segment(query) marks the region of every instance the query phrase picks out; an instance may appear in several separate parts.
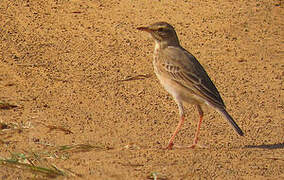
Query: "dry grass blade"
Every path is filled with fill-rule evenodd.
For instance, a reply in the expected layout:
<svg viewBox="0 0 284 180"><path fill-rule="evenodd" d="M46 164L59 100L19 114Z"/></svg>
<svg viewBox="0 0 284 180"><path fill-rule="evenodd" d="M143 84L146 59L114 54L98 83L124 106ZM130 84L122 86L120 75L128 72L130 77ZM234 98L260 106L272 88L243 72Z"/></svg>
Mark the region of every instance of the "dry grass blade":
<svg viewBox="0 0 284 180"><path fill-rule="evenodd" d="M26 163L19 162L18 160L12 159L0 159L0 165L1 165L9 167L16 168L20 169L27 170L44 175L48 177L52 177L54 178L60 176L64 176L65 174L64 172L59 170L55 168L51 169L52 168L47 168L33 165Z"/></svg>
<svg viewBox="0 0 284 180"><path fill-rule="evenodd" d="M49 128L49 132L50 132L54 130L58 130L62 131L66 134L73 134L73 132L72 131L61 126L48 125L44 125L48 128Z"/></svg>
<svg viewBox="0 0 284 180"><path fill-rule="evenodd" d="M70 130L62 126L48 125L44 124L43 122L37 121L37 123L38 123L48 128L49 128L49 132L53 131L54 130L58 130L64 132L66 134L72 134L74 133Z"/></svg>
<svg viewBox="0 0 284 180"><path fill-rule="evenodd" d="M112 148L101 146L95 146L88 144L79 144L75 145L67 145L59 146L59 150L64 151L80 152L86 152L90 151L94 149L105 149L103 150L108 149L106 150L112 149Z"/></svg>
<svg viewBox="0 0 284 180"><path fill-rule="evenodd" d="M18 107L17 105L11 104L6 102L0 101L0 109L7 110L12 109Z"/></svg>
<svg viewBox="0 0 284 180"><path fill-rule="evenodd" d="M59 168L54 164L49 164L47 160L48 159L52 158L63 159L61 155L56 154L58 150L58 147L57 150L53 152L26 152L24 153L10 152L12 157L8 158L1 158L0 156L0 166L3 166L11 168L19 169L25 171L29 171L31 172L40 179L43 178L43 179L50 178L58 178L59 176L70 177L83 177L83 175L75 172L69 169L65 169Z"/></svg>
<svg viewBox="0 0 284 180"><path fill-rule="evenodd" d="M72 134L74 133L70 130L62 126L48 125L47 125L43 123L38 121L38 123L39 123L48 128L49 128L49 132L53 131L54 130L58 130L64 132L66 134Z"/></svg>
<svg viewBox="0 0 284 180"><path fill-rule="evenodd" d="M117 80L122 82L125 81L140 80L145 79L151 77L151 75L149 74L141 74L143 75L138 75L131 77L127 77L121 80Z"/></svg>
<svg viewBox="0 0 284 180"><path fill-rule="evenodd" d="M16 133L21 133L26 129L30 129L34 127L32 126L31 122L23 122L25 123L21 122L22 123L8 122L10 123L2 122L0 120L0 137L5 140L9 139L11 137Z"/></svg>

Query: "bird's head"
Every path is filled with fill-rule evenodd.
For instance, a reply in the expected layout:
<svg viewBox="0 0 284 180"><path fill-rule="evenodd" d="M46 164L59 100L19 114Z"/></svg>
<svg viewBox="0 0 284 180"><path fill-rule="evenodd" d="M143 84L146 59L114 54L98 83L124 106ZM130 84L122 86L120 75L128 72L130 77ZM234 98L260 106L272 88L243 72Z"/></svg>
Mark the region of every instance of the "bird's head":
<svg viewBox="0 0 284 180"><path fill-rule="evenodd" d="M177 35L173 26L165 22L159 22L155 23L146 27L141 27L137 28L138 30L145 31L151 34L152 38L158 43L163 44L169 46L177 46L179 45L179 41Z"/></svg>

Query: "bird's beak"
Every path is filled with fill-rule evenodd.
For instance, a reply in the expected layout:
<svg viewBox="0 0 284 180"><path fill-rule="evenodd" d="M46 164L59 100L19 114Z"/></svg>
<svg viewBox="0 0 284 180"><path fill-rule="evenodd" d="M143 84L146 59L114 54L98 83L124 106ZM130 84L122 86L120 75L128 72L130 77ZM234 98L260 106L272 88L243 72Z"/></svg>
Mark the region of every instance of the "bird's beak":
<svg viewBox="0 0 284 180"><path fill-rule="evenodd" d="M151 32L153 31L149 28L147 27L138 27L137 30L145 31L150 33Z"/></svg>

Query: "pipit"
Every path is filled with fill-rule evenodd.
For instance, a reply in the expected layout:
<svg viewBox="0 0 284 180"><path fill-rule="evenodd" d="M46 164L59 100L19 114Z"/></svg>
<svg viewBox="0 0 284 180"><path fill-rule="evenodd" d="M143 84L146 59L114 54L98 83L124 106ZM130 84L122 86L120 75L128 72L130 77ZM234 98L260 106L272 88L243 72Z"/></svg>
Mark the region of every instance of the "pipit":
<svg viewBox="0 0 284 180"><path fill-rule="evenodd" d="M153 61L154 71L163 87L172 95L179 108L180 119L179 123L170 139L166 149L172 149L174 144L173 142L175 137L184 123L184 108L183 104L184 102L196 105L199 113L200 117L194 139L193 144L186 147L193 148L197 145L200 128L203 117L203 113L202 106L205 105L212 107L224 116L240 136L244 136L243 132L227 111L224 103L217 89L202 66L195 57L181 46L178 38L173 26L165 22L158 22L146 27L140 27L136 29L149 32L155 42L154 56Z"/></svg>

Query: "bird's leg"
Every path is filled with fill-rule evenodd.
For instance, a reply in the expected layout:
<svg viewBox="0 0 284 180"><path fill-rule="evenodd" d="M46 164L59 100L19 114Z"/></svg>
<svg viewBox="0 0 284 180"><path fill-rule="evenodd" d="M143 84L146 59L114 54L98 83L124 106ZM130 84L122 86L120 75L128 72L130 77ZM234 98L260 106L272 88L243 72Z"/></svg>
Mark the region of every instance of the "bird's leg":
<svg viewBox="0 0 284 180"><path fill-rule="evenodd" d="M175 131L170 139L168 144L166 148L167 149L172 149L173 145L174 145L173 142L175 137L179 131L182 126L184 122L184 115L182 115L179 123L175 130Z"/></svg>
<svg viewBox="0 0 284 180"><path fill-rule="evenodd" d="M184 116L184 109L182 103L179 101L177 101L178 106L180 115L180 119L179 123L170 139L168 144L166 148L164 149L172 149L172 148L174 144L173 142L175 137L181 128L184 122L185 117Z"/></svg>
<svg viewBox="0 0 284 180"><path fill-rule="evenodd" d="M201 125L203 118L203 113L202 109L200 105L197 105L197 107L199 114L200 117L199 122L197 126L197 128L194 139L193 143L190 147L189 145L189 148L193 148L197 145L198 139L199 134Z"/></svg>

